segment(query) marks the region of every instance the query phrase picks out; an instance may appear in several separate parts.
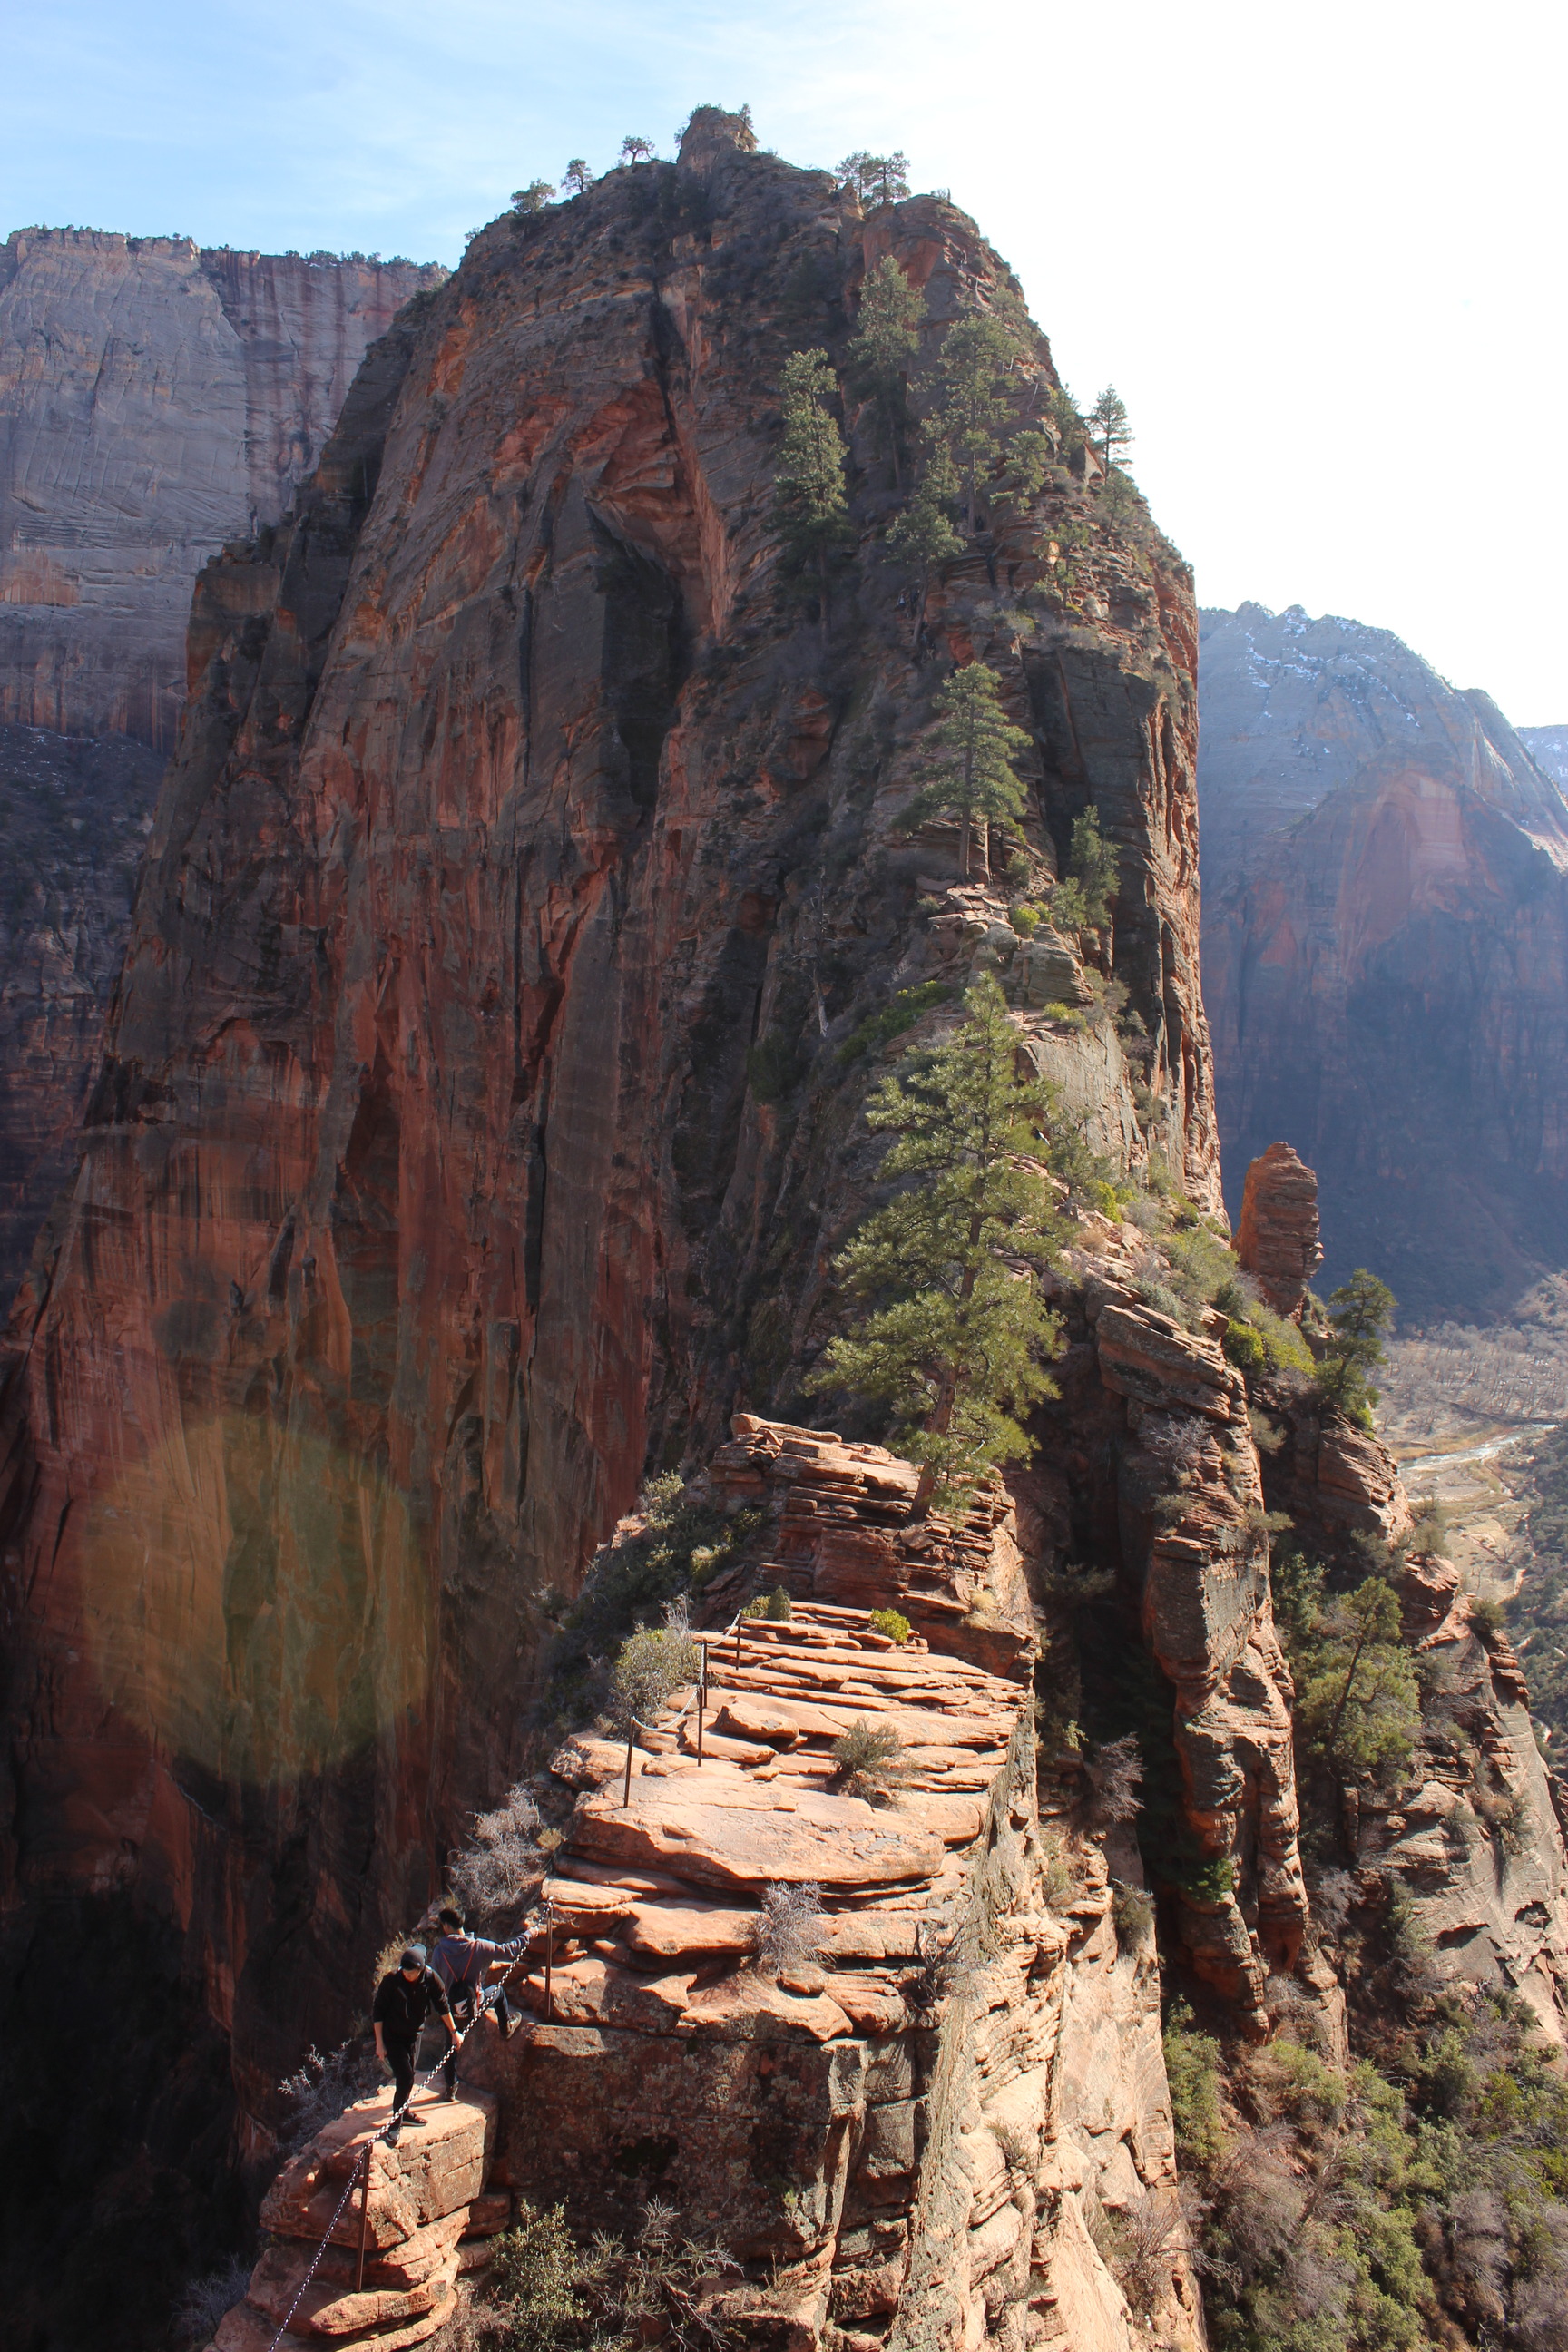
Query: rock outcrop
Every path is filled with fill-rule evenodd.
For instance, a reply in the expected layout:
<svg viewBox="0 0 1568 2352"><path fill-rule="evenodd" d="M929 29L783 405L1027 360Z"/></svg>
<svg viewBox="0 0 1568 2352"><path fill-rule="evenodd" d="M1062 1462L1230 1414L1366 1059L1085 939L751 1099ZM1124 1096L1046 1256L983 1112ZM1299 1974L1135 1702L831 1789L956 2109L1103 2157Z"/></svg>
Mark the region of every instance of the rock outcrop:
<svg viewBox="0 0 1568 2352"><path fill-rule="evenodd" d="M195 575L225 541L279 520L294 490L317 461L364 352L411 296L441 281L440 268L347 257L204 250L186 239L34 228L14 232L0 248L0 719L76 736L125 733L166 754L175 742L185 685L184 633Z"/></svg>
<svg viewBox="0 0 1568 2352"><path fill-rule="evenodd" d="M1298 1319L1311 1277L1322 1261L1315 1174L1287 1143L1275 1142L1247 1168L1235 1245L1241 1268L1256 1277L1267 1306L1283 1318Z"/></svg>
<svg viewBox="0 0 1568 2352"><path fill-rule="evenodd" d="M1484 694L1456 692L1388 632L1253 606L1205 615L1202 644L1205 971L1230 1198L1238 1202L1244 1170L1276 1139L1285 1139L1318 1173L1332 1284L1363 1263L1390 1282L1408 1324L1443 1317L1468 1323L1506 1311L1542 1276L1568 1264L1568 810L1558 789Z"/></svg>

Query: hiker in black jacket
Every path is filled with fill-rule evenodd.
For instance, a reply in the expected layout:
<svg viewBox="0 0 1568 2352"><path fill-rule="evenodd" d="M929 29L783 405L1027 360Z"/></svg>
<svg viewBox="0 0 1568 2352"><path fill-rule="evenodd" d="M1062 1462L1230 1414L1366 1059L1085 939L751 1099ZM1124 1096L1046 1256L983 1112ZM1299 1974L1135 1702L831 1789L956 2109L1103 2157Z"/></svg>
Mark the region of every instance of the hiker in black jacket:
<svg viewBox="0 0 1568 2352"><path fill-rule="evenodd" d="M465 2030L475 2020L489 1966L492 1960L513 1960L523 1955L528 1940L526 1934L503 1944L467 1934L462 1913L455 1905L446 1905L437 1915L442 1932L431 1957L431 1969L442 1983ZM515 2021L502 1985L498 1990L493 2006L502 2039L509 2038ZM456 2099L456 2047L445 2061L444 2077L447 2098Z"/></svg>
<svg viewBox="0 0 1568 2352"><path fill-rule="evenodd" d="M412 2095L419 2039L428 2016L435 2011L446 2025L454 2056L458 2040L449 1999L442 1980L427 1965L426 1948L414 1944L403 1951L398 1970L387 1974L377 1988L372 2011L377 2057L391 2065L395 2087L395 2111L405 2108ZM397 2142L403 2122L421 2126L425 2119L409 2111L398 2117L385 2136L388 2145Z"/></svg>

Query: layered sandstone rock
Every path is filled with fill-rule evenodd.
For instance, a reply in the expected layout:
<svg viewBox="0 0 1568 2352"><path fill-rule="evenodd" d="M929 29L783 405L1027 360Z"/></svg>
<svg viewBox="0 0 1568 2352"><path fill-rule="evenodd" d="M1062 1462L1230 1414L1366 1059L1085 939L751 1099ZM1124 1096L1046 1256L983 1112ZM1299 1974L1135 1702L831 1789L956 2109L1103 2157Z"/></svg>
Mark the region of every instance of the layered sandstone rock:
<svg viewBox="0 0 1568 2352"><path fill-rule="evenodd" d="M909 1521L913 1467L879 1449L742 1415L710 1476L727 1508L763 1512L744 1566L707 1591L708 1709L699 1736L693 1691L679 1695L637 1753L626 1805L623 1749L588 1738L572 1741L552 1768L579 1792L548 1891L553 1923L549 1986L538 1932L524 1995L538 2022L512 2043L480 2037L462 2064L500 2104L500 2173L535 2204L564 2196L574 2227L631 2233L651 2189L740 2263L710 2284L710 2312L753 2341L835 2347L1037 2343L1110 2352L1138 2340L1121 2290L1098 2252L1090 2223L1173 2200L1175 2177L1152 1940L1119 1948L1104 1853L1067 1808L1043 1822L1035 1788L1030 1612L1011 1516L1000 1498L960 1526ZM885 1805L845 1793L832 1742L858 1721L896 1732L902 1780ZM773 1966L757 1955L763 1891L811 1881L824 1910L806 1955ZM1154 2315L1173 2347L1201 2342L1194 2281L1177 2231ZM794 1592L789 1622L728 1621L737 1590L760 1577ZM891 1598L919 1630L902 1646L870 1628L867 1605ZM1120 1875L1139 1877L1131 1849L1116 1856Z"/></svg>
<svg viewBox="0 0 1568 2352"><path fill-rule="evenodd" d="M947 658L988 656L1032 738L1030 826L1051 858L1090 799L1121 856L1114 967L1143 1026L1133 1061L1113 1026L1034 1020L1039 1045L1143 1151L1147 1097L1166 1154L1199 1202L1219 1204L1205 1027L1198 996L1190 588L1176 559L1153 542L1136 610L1107 572L1104 620L1042 615L1028 636L996 602L1046 578L1052 500L953 567L931 609L939 661L913 667L874 499L857 509L865 559L837 597L828 646L780 594L767 518L778 431L774 388L805 288L835 347L868 249L893 249L929 294L934 335L962 303L1012 299L1005 268L951 205L920 198L865 226L819 176L724 145L704 174L664 165L616 175L533 225L507 219L476 240L455 279L373 350L297 520L207 567L192 615L193 700L163 802L71 1201L14 1318L4 1477L10 1622L8 1867L26 1885L154 1886L185 1937L184 1967L235 2037L245 2102L296 2061L301 2019L332 2031L355 1966L433 1890L447 1842L526 1759L528 1697L550 1590L570 1590L653 1462L706 1453L738 1400L785 1397L820 1341L827 1265L872 1171L857 1107L872 1069L852 1040L894 991L939 969L955 988L985 953L935 929L927 850L896 834L920 729ZM273 1929L282 1879L319 1891L285 1948ZM1053 379L1043 340L1026 373L1043 394Z"/></svg>
<svg viewBox="0 0 1568 2352"><path fill-rule="evenodd" d="M1308 1286L1324 1255L1320 1241L1316 1175L1287 1143L1275 1142L1247 1170L1241 1214L1236 1235L1236 1251L1242 1268L1255 1276L1267 1304L1279 1315L1292 1319L1299 1318Z"/></svg>
<svg viewBox="0 0 1568 2352"><path fill-rule="evenodd" d="M1282 1137L1318 1171L1333 1283L1363 1263L1392 1284L1405 1320L1478 1320L1512 1307L1540 1276L1568 1264L1568 814L1559 789L1484 694L1457 692L1388 632L1253 606L1205 615L1202 645L1205 970L1231 1199L1249 1162Z"/></svg>
<svg viewBox="0 0 1568 2352"><path fill-rule="evenodd" d="M184 626L195 572L226 540L277 521L320 455L365 350L412 295L442 280L439 268L344 257L202 250L186 239L34 228L14 232L0 248L0 719L78 736L123 732L163 752L173 750L184 694Z"/></svg>
<svg viewBox="0 0 1568 2352"><path fill-rule="evenodd" d="M489 2239L510 2216L510 2194L485 2190L496 2139L497 2103L469 2084L455 2103L419 2087L395 2144L381 2137L392 2118L392 2093L354 2103L280 2172L261 2205L260 2224L268 2241L242 2300L224 2318L207 2352L296 2352L346 2342L377 2352L398 2352L441 2336L459 2310L458 2280L483 2268Z"/></svg>

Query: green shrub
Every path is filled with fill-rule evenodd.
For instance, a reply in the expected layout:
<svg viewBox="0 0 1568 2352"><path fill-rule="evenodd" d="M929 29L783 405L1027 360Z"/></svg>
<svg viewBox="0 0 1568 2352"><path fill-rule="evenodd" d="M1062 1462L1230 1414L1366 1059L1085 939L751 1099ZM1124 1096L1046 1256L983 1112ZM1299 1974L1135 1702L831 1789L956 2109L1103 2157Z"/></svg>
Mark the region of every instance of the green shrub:
<svg viewBox="0 0 1568 2352"><path fill-rule="evenodd" d="M1041 919L1041 909L1031 905L1024 904L1010 908L1009 919L1015 930L1025 940L1029 939L1038 928Z"/></svg>
<svg viewBox="0 0 1568 2352"><path fill-rule="evenodd" d="M902 1035L937 1005L951 1001L954 992L949 984L933 980L899 992L882 1011L863 1020L837 1049L837 1060L844 1066Z"/></svg>
<svg viewBox="0 0 1568 2352"><path fill-rule="evenodd" d="M1262 1336L1250 1323L1233 1317L1229 1321L1223 1343L1223 1350L1228 1360L1247 1376L1261 1377L1268 1368L1268 1357Z"/></svg>
<svg viewBox="0 0 1568 2352"><path fill-rule="evenodd" d="M892 1609L880 1609L871 1612L868 1621L870 1630L889 1639L901 1645L910 1639L912 1631L910 1621L900 1612Z"/></svg>
<svg viewBox="0 0 1568 2352"><path fill-rule="evenodd" d="M738 2269L725 2247L692 2239L678 2228L675 2212L654 2197L647 2200L641 2226L630 2244L601 2231L587 2247L578 2245L565 2224L563 2206L542 2210L520 2197L515 2223L491 2242L491 2261L468 2340L496 2346L500 2352L607 2352L607 2347L656 2340L678 2352L711 2352L728 2339L706 2311L700 2291L707 2282Z"/></svg>
<svg viewBox="0 0 1568 2352"><path fill-rule="evenodd" d="M1226 2146L1219 2096L1219 2043L1216 2038L1198 2031L1190 2006L1179 2000L1171 2002L1163 2040L1178 2158L1183 2168L1205 2175L1212 2173L1222 2160Z"/></svg>

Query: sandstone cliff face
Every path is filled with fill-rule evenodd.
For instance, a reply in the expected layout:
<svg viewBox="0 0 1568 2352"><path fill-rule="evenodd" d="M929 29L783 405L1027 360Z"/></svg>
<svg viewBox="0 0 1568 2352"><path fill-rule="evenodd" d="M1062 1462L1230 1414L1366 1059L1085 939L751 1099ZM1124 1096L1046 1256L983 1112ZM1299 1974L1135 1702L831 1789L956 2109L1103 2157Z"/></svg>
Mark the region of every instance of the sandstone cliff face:
<svg viewBox="0 0 1568 2352"><path fill-rule="evenodd" d="M700 1731L694 1689L679 1693L638 1744L628 1785L621 1745L574 1738L553 1759L552 1776L574 1798L512 1991L532 2017L510 2043L483 2025L464 2046L464 2104L428 2110L438 2139L378 2154L368 2199L377 2286L431 2235L431 2210L472 2199L483 2160L491 2210L517 2193L539 2210L564 2199L574 2228L635 2237L651 2194L731 2257L701 2290L710 2322L740 2342L835 2352L992 2343L1131 2352L1141 2328L1100 2248L1110 2230L1151 2215L1164 2249L1138 2284L1141 2315L1176 2352L1203 2343L1194 2282L1176 2216L1173 2137L1159 2038L1159 1972L1148 1925L1119 1937L1109 1881L1141 1876L1131 1847L1110 1853L1072 1792L1036 1784L1030 1602L1006 1497L987 1497L962 1526L910 1520L914 1468L880 1449L742 1414L699 1489L757 1524L743 1559L704 1589L707 1701ZM217 2352L252 2352L282 2319L384 2098L355 2107L282 2174L263 2205L263 2225L284 2233L217 2334ZM355 2324L386 2349L432 2337L444 2321L474 2205L463 2203L416 2294L347 2302L347 2255L331 2251L292 2325L300 2338ZM830 1743L858 1721L896 1732L905 1776L895 1803L879 1806L844 1790ZM763 1892L810 1881L822 1899L809 1949L784 1960L757 1950ZM789 1622L735 1623L735 1602L760 1573L793 1594ZM867 1605L894 1597L918 1632L900 1645L869 1624ZM350 2210L333 2233L346 2249L357 2226Z"/></svg>
<svg viewBox="0 0 1568 2352"><path fill-rule="evenodd" d="M1250 606L1205 616L1203 642L1205 981L1231 1195L1249 1160L1281 1138L1319 1172L1332 1283L1364 1263L1389 1281L1411 1322L1447 1313L1464 1321L1505 1310L1568 1255L1568 1114L1564 981L1568 978L1568 819L1561 794L1484 695L1456 693L1388 633Z"/></svg>
<svg viewBox="0 0 1568 2352"><path fill-rule="evenodd" d="M184 633L192 584L201 565L228 539L277 520L320 454L364 352L406 299L445 274L416 265L201 249L187 240L72 230L16 230L0 248L0 719L80 736L121 731L166 753L174 744L184 687Z"/></svg>
<svg viewBox="0 0 1568 2352"><path fill-rule="evenodd" d="M1115 1156L1141 1167L1156 1139L1198 1203L1220 1206L1205 1028L1199 997L1191 589L1168 549L1141 572L1107 548L1081 610L1020 635L1014 604L1044 577L1053 499L951 567L931 607L935 662L911 663L901 586L876 552L884 493L857 490L861 553L837 593L828 641L781 595L767 523L780 364L792 341L841 342L867 256L891 249L930 294L932 337L961 303L1011 295L1005 269L951 205L920 198L865 224L824 179L716 141L609 181L534 226L497 223L431 303L374 346L298 516L203 572L191 617L191 704L161 808L71 1199L15 1311L4 1428L12 1886L123 1890L195 2000L232 2035L241 2109L258 2118L308 2019L320 2039L347 2016L353 1971L429 1895L452 1833L527 1759L527 1710L552 1594L569 1591L651 1465L705 1457L737 1404L795 1403L800 1370L823 1344L829 1261L870 1179L862 1024L899 990L1003 961L1028 1047ZM1130 1303L1076 1325L1088 1423L1028 1547L1043 1570L1090 1515L1179 1689L1195 1838L1238 1870L1207 1927L1214 1975L1251 2012L1267 1967L1299 1938L1301 1900L1246 1412L1219 1352ZM1054 860L1090 800L1120 854L1114 971L1143 1027L1058 1017L1048 957L1017 950L984 890L957 887L942 843L906 845L892 825L911 788L911 740L950 659L988 657L1032 742L1031 836ZM1152 1538L1147 1512L1179 1456L1202 1469L1184 1523ZM1132 1239L1094 1240L1126 1271Z"/></svg>
<svg viewBox="0 0 1568 2352"><path fill-rule="evenodd" d="M6 872L0 911L0 1311L8 1306L48 1203L74 1167L78 1131L130 922L132 898L164 761L128 738L71 739L39 729L0 727L0 839L5 845Z"/></svg>

